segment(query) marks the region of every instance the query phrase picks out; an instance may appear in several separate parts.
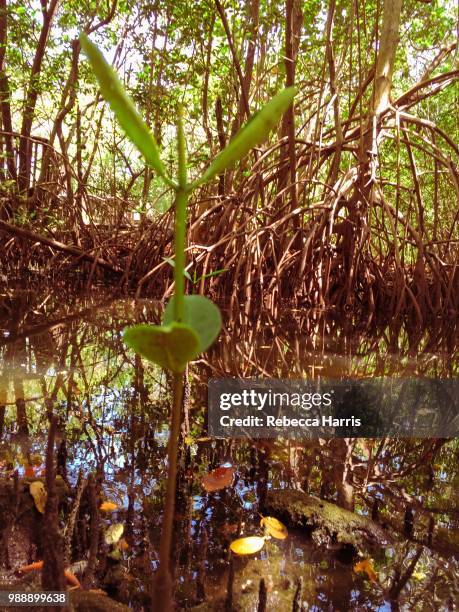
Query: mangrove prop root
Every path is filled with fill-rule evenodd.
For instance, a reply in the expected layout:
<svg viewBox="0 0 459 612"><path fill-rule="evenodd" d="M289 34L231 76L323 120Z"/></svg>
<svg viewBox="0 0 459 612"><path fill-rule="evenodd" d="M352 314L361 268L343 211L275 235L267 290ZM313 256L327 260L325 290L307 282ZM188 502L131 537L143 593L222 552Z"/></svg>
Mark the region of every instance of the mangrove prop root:
<svg viewBox="0 0 459 612"><path fill-rule="evenodd" d="M46 483L47 497L44 514L43 547L43 557L42 586L44 590L53 591L64 591L66 588L66 582L64 574L63 551L61 535L59 529L58 506L58 499L55 481L56 473L54 461L54 448L58 417L55 415L51 415L46 454ZM54 610L61 610L61 607L55 607Z"/></svg>

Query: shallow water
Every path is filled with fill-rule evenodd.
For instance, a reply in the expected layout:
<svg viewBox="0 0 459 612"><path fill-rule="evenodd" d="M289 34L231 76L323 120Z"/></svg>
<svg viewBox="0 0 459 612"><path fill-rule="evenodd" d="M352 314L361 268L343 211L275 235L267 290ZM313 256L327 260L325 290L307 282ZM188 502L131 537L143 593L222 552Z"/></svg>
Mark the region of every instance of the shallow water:
<svg viewBox="0 0 459 612"><path fill-rule="evenodd" d="M170 391L167 376L156 367L145 364L122 344L122 329L131 322L159 322L162 306L151 301L112 300L100 295L71 299L15 291L0 296L0 479L35 478L43 474L49 409L60 415L58 471L74 492L79 477L94 471L100 491L99 501L112 500L119 508L101 518L104 530L117 521L124 525L124 549L101 543L95 583L110 595L136 609L147 608L149 587L156 564L164 488ZM303 445L279 441L216 441L206 435L206 385L209 378L219 376L263 376L291 378L393 376L455 377L458 373L456 322L450 321L421 332L401 326L371 328L352 319L338 320L331 313L285 309L274 317L265 311L253 320L224 307L224 330L217 344L190 368L190 389L184 417L176 511L175 575L178 606L222 610L228 601L229 543L239 535L260 534L260 501L268 488L303 488L310 493L336 502L332 479L337 462L334 441ZM377 580L352 569L359 558L342 559L335 549L319 545L301 530L291 530L287 541L269 539L261 552L249 558L234 558L233 608L257 611L260 578L266 579L268 610L291 610L301 577L300 600L306 610L448 610L458 598L459 502L457 495L459 446L456 441L387 440L378 456L378 475L363 486L364 473L379 443L357 443L353 450L356 475L355 510L370 516L378 499L379 521L395 534L391 545L370 551ZM8 539L2 539L1 565L10 579L17 563L27 564L40 547L31 535L24 535L24 550L14 550ZM237 471L233 487L214 493L205 493L200 480L209 470L228 463ZM71 566L83 570L88 551L89 527L83 511L72 541ZM395 598L394 587L400 584L419 546L423 546L422 554ZM71 494L61 508L62 527L66 524L72 501ZM414 527L406 527L406 505L414 507Z"/></svg>

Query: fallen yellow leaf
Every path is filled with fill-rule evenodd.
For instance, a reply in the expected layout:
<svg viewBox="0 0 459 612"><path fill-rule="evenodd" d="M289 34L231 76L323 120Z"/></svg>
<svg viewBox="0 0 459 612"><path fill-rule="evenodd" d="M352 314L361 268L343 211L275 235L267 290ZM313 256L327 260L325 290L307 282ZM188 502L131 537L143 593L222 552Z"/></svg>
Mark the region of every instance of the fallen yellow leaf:
<svg viewBox="0 0 459 612"><path fill-rule="evenodd" d="M286 539L288 535L288 531L285 525L277 519L273 517L262 517L260 524L263 527L265 527L267 532L273 537L277 539Z"/></svg>
<svg viewBox="0 0 459 612"><path fill-rule="evenodd" d="M124 525L121 523L114 523L108 527L105 533L105 542L110 545L111 544L116 544L120 539L123 534L124 530Z"/></svg>
<svg viewBox="0 0 459 612"><path fill-rule="evenodd" d="M370 559L365 559L355 564L353 569L357 573L361 572L366 574L368 578L371 582L377 582L377 575L374 569L373 565L373 561Z"/></svg>
<svg viewBox="0 0 459 612"><path fill-rule="evenodd" d="M235 553L240 555L244 555L253 554L259 551L264 546L265 538L258 536L251 536L237 539L230 544L230 549Z"/></svg>
<svg viewBox="0 0 459 612"><path fill-rule="evenodd" d="M47 493L44 484L40 481L34 481L29 485L29 489L30 493L34 500L35 505L38 511L43 514L44 513L47 497Z"/></svg>

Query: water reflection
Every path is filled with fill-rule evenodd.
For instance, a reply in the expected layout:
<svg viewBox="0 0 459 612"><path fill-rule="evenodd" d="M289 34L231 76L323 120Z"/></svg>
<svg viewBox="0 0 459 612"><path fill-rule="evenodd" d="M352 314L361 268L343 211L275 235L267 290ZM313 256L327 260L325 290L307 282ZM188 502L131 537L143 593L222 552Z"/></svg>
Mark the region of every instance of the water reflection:
<svg viewBox="0 0 459 612"><path fill-rule="evenodd" d="M309 440L305 442L210 440L206 430L206 384L209 377L226 375L283 377L458 376L457 321L443 322L421 331L402 324L370 328L351 318L339 321L331 312L288 310L251 317L224 308L225 326L220 341L189 369L190 384L184 406L176 517L175 576L180 607L222 610L231 592L234 609L257 610L261 577L265 581L270 609L291 610L296 597L309 610L387 610L446 609L457 599L459 543L458 440ZM143 363L122 344L121 331L130 322L159 322L162 306L150 301L108 300L95 297L53 300L43 295L15 291L0 298L0 514L19 525L24 520L6 493L16 477L20 483L42 476L50 413L59 416L57 469L67 488L61 499L61 527L67 526L80 489L82 493L73 532L67 539L71 551L68 564L85 577L91 540L91 498L84 480L93 472L98 504L107 499L118 505L114 512L100 515L101 530L118 521L124 524L124 549L99 541L96 584L118 600L140 610L150 607L150 584L156 564L166 468L169 398L169 377L158 368ZM227 544L241 534L258 533L260 517L267 489L301 489L372 518L392 534L392 545L367 551L378 580L352 570L357 559L341 559L334 547L319 544L300 530L293 530L285 542L270 540L256 557L233 560L233 583ZM41 551L35 522L39 519L31 503L24 511L27 518L20 549L15 551L5 517L1 523L0 561L9 580L18 564L31 562ZM200 486L203 474L228 462L237 469L234 487L209 494Z"/></svg>

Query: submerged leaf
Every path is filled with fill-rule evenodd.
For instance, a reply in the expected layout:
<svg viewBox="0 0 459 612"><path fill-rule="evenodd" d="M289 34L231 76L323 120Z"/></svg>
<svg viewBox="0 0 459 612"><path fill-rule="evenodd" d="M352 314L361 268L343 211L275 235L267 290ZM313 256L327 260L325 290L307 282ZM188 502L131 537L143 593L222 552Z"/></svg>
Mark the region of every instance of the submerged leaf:
<svg viewBox="0 0 459 612"><path fill-rule="evenodd" d="M286 539L288 535L288 531L286 526L277 519L273 517L262 517L260 524L263 527L265 527L266 531L273 537L277 539Z"/></svg>
<svg viewBox="0 0 459 612"><path fill-rule="evenodd" d="M43 482L39 481L35 481L30 484L29 489L30 493L34 500L35 505L38 511L43 514L44 513L47 497L47 493Z"/></svg>
<svg viewBox="0 0 459 612"><path fill-rule="evenodd" d="M366 574L368 578L371 582L377 582L377 575L374 569L373 565L373 561L370 559L365 559L355 564L353 569L357 573L361 572Z"/></svg>
<svg viewBox="0 0 459 612"><path fill-rule="evenodd" d="M220 331L222 322L220 310L212 301L205 297L200 295L186 295L184 298L184 314L182 322L190 327L195 333L199 340L199 352L203 352L212 344L217 337ZM163 322L166 326L174 321L174 307L175 299L173 296L167 305L164 313Z"/></svg>
<svg viewBox="0 0 459 612"><path fill-rule="evenodd" d="M98 81L102 95L110 105L120 125L151 167L155 169L161 177L170 183L160 158L158 148L152 133L141 117L112 67L108 64L103 55L95 44L91 42L85 34L81 34L80 39L81 45L91 65L93 71Z"/></svg>
<svg viewBox="0 0 459 612"><path fill-rule="evenodd" d="M240 538L234 541L230 545L230 549L235 553L240 555L244 555L253 554L257 552L263 548L265 540L265 538L258 536L250 536L248 537Z"/></svg>
<svg viewBox="0 0 459 612"><path fill-rule="evenodd" d="M104 512L112 512L118 509L118 505L115 503L111 501L104 501L101 505L99 509Z"/></svg>
<svg viewBox="0 0 459 612"><path fill-rule="evenodd" d="M142 324L129 327L124 330L124 340L128 346L147 359L165 368L177 373L183 372L187 363L196 357L199 352L199 340L195 332L187 325L181 323L173 322L169 325L157 326Z"/></svg>
<svg viewBox="0 0 459 612"><path fill-rule="evenodd" d="M215 469L207 474L202 478L202 484L204 488L207 492L212 492L220 490L232 484L235 470L231 467L220 467Z"/></svg>
<svg viewBox="0 0 459 612"><path fill-rule="evenodd" d="M108 527L105 533L105 542L110 545L111 544L115 544L119 541L122 536L124 532L124 525L121 523L114 523Z"/></svg>
<svg viewBox="0 0 459 612"><path fill-rule="evenodd" d="M118 549L121 550L127 550L129 549L129 545L125 538L121 538L117 544Z"/></svg>
<svg viewBox="0 0 459 612"><path fill-rule="evenodd" d="M269 133L276 125L284 113L292 102L296 92L296 87L290 87L285 89L276 95L245 124L234 137L223 151L219 153L200 179L199 179L192 185L195 187L210 180L241 159L248 153L250 149L263 142L268 137Z"/></svg>

